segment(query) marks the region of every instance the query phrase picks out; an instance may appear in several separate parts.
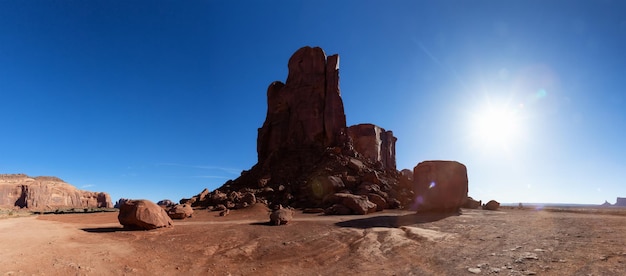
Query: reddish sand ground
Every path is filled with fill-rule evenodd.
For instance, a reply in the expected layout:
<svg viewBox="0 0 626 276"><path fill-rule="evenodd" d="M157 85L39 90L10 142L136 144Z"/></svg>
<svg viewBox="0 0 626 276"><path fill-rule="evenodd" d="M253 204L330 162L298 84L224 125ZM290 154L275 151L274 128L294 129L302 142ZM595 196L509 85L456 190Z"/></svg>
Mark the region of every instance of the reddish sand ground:
<svg viewBox="0 0 626 276"><path fill-rule="evenodd" d="M117 222L116 213L45 215L0 220L0 275L291 275L335 275L342 274L391 275L520 275L626 275L626 212L596 213L585 211L581 213L507 209L500 211L466 210L459 216L425 216L403 211L387 211L365 216L325 216L297 213L294 221L285 226L269 226L267 208L258 205L246 210L232 211L228 217L219 217L216 213L198 209L192 218L175 222L175 228L147 231L124 231Z"/></svg>

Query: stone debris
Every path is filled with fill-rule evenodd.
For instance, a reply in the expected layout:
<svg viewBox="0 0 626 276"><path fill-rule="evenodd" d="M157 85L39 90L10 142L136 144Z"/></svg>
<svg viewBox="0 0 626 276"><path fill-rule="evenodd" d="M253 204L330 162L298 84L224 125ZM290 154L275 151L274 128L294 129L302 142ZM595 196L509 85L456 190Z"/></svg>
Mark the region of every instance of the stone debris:
<svg viewBox="0 0 626 276"><path fill-rule="evenodd" d="M288 224L293 218L293 210L287 208L283 208L283 207L279 205L277 209L273 211L270 215L270 224L272 225L276 225L276 226Z"/></svg>
<svg viewBox="0 0 626 276"><path fill-rule="evenodd" d="M471 273L476 274L480 274L482 272L480 268L468 268L468 271Z"/></svg>

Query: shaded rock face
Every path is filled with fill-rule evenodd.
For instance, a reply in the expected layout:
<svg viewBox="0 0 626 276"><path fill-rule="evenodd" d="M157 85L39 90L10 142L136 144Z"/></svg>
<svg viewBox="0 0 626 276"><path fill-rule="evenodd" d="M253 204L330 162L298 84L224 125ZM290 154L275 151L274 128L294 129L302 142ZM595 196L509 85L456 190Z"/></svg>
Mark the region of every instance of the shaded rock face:
<svg viewBox="0 0 626 276"><path fill-rule="evenodd" d="M395 145L397 138L393 136L392 131L387 131L382 128L372 124L359 124L348 127L348 133L353 143L355 151L373 163L379 165L382 169L389 170L396 170L396 154Z"/></svg>
<svg viewBox="0 0 626 276"><path fill-rule="evenodd" d="M613 205L616 206L626 206L626 198L622 198L618 197L615 204Z"/></svg>
<svg viewBox="0 0 626 276"><path fill-rule="evenodd" d="M265 122L258 132L257 146L258 162L262 163L274 152L280 149L297 150L312 148L322 149L340 145L345 136L346 122L342 100L340 96L338 71L339 59L338 55L327 57L321 48L303 47L293 54L288 63L289 73L286 83L278 81L272 83L268 88L267 93L268 109Z"/></svg>
<svg viewBox="0 0 626 276"><path fill-rule="evenodd" d="M127 200L121 204L118 216L118 220L125 228L134 229L140 229L149 230L166 227L173 227L173 222L165 210L156 204L148 200Z"/></svg>
<svg viewBox="0 0 626 276"><path fill-rule="evenodd" d="M414 207L419 211L457 211L466 201L468 197L468 180L466 167L462 164L455 161L425 161L418 164L414 169L414 181L416 198Z"/></svg>
<svg viewBox="0 0 626 276"><path fill-rule="evenodd" d="M113 208L110 196L106 193L102 192L93 192L80 190L73 186L56 177L30 177L24 174L2 174L0 177L0 207L11 208L27 208L33 210L51 210L67 208Z"/></svg>

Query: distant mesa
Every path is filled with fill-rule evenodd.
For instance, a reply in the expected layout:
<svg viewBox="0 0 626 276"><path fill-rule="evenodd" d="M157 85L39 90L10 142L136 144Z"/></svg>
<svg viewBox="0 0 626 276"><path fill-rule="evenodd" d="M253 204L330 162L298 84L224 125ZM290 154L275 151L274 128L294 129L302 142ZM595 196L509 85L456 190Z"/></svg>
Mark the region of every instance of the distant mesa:
<svg viewBox="0 0 626 276"><path fill-rule="evenodd" d="M626 198L617 197L617 198L616 202L614 206L626 206Z"/></svg>
<svg viewBox="0 0 626 276"><path fill-rule="evenodd" d="M80 190L73 186L56 177L46 176L33 177L23 174L0 174L0 208L26 208L33 211L45 211L61 209L78 208L113 208L109 194L102 192L93 192Z"/></svg>
<svg viewBox="0 0 626 276"><path fill-rule="evenodd" d="M465 166L458 162L448 161L421 162L416 168L428 168L428 170L396 170L396 138L392 132L370 123L347 126L339 85L339 55L327 56L320 47L308 47L299 48L290 58L288 64L289 71L286 82L276 81L271 83L267 90L267 114L263 125L258 129L257 146L258 162L249 170L244 172L236 180L230 180L215 191L210 192L206 189L197 195L187 199L181 199L180 203L220 210L242 208L261 201L271 206L286 206L322 210L328 214L363 214L390 208L414 208L421 211L441 211L458 210L467 200L467 174ZM416 198L422 201L416 204Z"/></svg>

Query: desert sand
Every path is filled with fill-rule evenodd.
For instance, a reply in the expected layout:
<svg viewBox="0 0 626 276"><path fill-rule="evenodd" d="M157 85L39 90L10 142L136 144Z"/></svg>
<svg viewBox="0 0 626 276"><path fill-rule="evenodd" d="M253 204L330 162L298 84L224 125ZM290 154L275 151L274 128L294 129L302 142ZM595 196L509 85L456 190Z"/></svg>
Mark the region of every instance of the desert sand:
<svg viewBox="0 0 626 276"><path fill-rule="evenodd" d="M626 275L626 211L562 211L503 209L499 211L463 210L463 215L420 215L413 212L388 210L364 216L327 216L297 212L292 222L283 226L268 225L268 209L260 203L250 208L232 211L229 216L221 217L215 212L197 209L192 218L175 221L175 227L150 231L125 231L117 221L116 213L45 215L0 219L0 275L297 275L498 275Z"/></svg>

